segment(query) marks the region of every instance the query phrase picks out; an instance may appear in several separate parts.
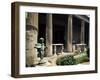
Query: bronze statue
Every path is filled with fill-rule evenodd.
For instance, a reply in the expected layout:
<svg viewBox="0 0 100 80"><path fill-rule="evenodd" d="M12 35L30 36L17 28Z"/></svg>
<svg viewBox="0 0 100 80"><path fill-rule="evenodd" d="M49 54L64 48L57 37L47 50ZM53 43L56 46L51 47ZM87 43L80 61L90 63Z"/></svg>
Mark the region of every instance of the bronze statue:
<svg viewBox="0 0 100 80"><path fill-rule="evenodd" d="M41 60L42 60L44 56L44 52L46 47L44 44L44 38L40 38L39 41L40 42L36 44L35 47L37 50Z"/></svg>

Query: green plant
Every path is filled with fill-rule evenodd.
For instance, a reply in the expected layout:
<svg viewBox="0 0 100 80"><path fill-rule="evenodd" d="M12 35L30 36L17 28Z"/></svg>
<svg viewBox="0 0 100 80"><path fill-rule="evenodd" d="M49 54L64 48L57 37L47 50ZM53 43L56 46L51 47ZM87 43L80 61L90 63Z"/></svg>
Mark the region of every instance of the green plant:
<svg viewBox="0 0 100 80"><path fill-rule="evenodd" d="M87 62L89 60L86 52L84 52L79 54L78 54L74 56L75 61L76 59L76 64L83 63L83 62Z"/></svg>
<svg viewBox="0 0 100 80"><path fill-rule="evenodd" d="M76 62L73 55L66 55L68 56L61 57L57 59L56 64L59 65L75 65L76 63Z"/></svg>

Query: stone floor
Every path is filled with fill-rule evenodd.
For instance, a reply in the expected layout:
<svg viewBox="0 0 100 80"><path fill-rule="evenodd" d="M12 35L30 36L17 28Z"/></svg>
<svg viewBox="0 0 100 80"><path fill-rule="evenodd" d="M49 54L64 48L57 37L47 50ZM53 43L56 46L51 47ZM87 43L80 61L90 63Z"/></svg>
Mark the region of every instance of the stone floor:
<svg viewBox="0 0 100 80"><path fill-rule="evenodd" d="M36 65L38 66L56 66L56 64L57 56L53 55L52 57L44 57L41 61L40 58L38 62L40 62Z"/></svg>

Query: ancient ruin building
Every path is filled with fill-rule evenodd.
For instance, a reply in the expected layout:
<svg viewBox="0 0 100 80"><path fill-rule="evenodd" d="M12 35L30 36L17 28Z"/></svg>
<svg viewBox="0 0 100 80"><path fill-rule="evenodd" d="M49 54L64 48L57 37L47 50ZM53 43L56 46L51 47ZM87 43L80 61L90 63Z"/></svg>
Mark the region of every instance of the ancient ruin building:
<svg viewBox="0 0 100 80"><path fill-rule="evenodd" d="M37 57L37 52L35 48L34 47L36 43L37 43L39 38L42 37L45 39L45 44L47 48L45 53L45 57L46 56L48 57L53 55L53 54L63 50L66 54L70 52L71 53L75 50L75 46L73 45L80 44L86 44L87 47L89 47L89 16L85 15L80 15L64 14L56 14L48 13L50 14L44 13L25 13L27 14L26 17L26 64L29 66L31 66L36 63ZM58 47L56 46L60 46L60 48Z"/></svg>

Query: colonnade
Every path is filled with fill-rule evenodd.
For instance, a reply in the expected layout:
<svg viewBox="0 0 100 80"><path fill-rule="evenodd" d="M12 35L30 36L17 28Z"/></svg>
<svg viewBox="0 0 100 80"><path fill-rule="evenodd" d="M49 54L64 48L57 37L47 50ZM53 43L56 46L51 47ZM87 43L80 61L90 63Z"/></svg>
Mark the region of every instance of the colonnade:
<svg viewBox="0 0 100 80"><path fill-rule="evenodd" d="M37 45L38 31L38 26L39 28L38 23L39 25L38 20L38 13L29 13L27 14L26 23L26 63L29 64L30 67L30 64L35 64L37 59L37 53L35 47L34 49L35 45L36 43ZM46 14L46 47L47 47L45 55L48 56L48 57L53 55L52 49L53 39L53 23L52 14ZM72 45L73 33L73 15L70 15L69 13L68 18L68 22L66 23L69 23L65 26L68 27L65 29L67 29L65 33L66 35L67 33L66 38L66 44L63 45L66 45L66 48L68 52L72 52L73 48L72 50L73 45L72 47L73 43ZM81 40L80 38L81 43L84 43L84 36L85 32L84 34L85 30L84 32L85 28L85 22L83 19L81 22Z"/></svg>

